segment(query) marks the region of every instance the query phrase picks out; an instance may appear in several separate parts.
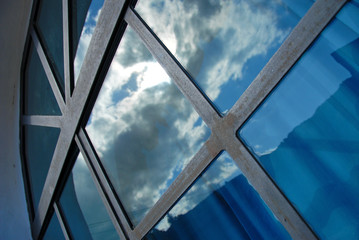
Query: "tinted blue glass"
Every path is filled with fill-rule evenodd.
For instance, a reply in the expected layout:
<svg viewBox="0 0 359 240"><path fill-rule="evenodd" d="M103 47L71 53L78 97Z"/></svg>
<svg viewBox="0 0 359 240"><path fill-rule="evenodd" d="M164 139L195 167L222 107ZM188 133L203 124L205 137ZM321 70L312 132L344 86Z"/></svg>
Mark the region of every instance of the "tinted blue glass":
<svg viewBox="0 0 359 240"><path fill-rule="evenodd" d="M154 239L158 240L167 239L272 239L291 239L283 227L274 216L257 193L234 163L228 154L224 152L210 166L199 178L170 211L147 235L147 239Z"/></svg>
<svg viewBox="0 0 359 240"><path fill-rule="evenodd" d="M72 56L75 56L78 45L78 43L80 39L81 33L83 29L88 11L91 3L93 1L89 0L73 0L72 2L71 0L72 22L72 27L73 41L72 46L73 46L72 50L73 50Z"/></svg>
<svg viewBox="0 0 359 240"><path fill-rule="evenodd" d="M75 0L71 2L73 17L73 46L74 68L75 80L76 82L81 67L92 36L94 30L99 17L100 11L103 5L104 0L84 0L86 1L79 0Z"/></svg>
<svg viewBox="0 0 359 240"><path fill-rule="evenodd" d="M47 127L33 126L28 125L24 127L25 153L28 171L30 179L33 203L35 209L36 211L41 195L42 191L46 178L53 155L57 142L60 133L60 129Z"/></svg>
<svg viewBox="0 0 359 240"><path fill-rule="evenodd" d="M44 45L45 49L50 61L51 65L55 71L55 74L59 83L60 87L64 90L64 74L63 41L63 33L62 10L62 0L42 0L40 4L39 11L36 24L38 28L40 37Z"/></svg>
<svg viewBox="0 0 359 240"><path fill-rule="evenodd" d="M239 134L265 169L277 183L284 193L318 234L321 239L358 239L359 235L359 102L359 7L358 1L353 1L345 6L309 49L286 76L274 91L240 130Z"/></svg>
<svg viewBox="0 0 359 240"><path fill-rule="evenodd" d="M132 222L137 224L174 180L183 168L187 164L209 136L210 132L208 128L201 119L188 101L171 81L167 74L155 60L140 39L132 29L127 28L119 47L113 60L94 107L87 125L86 130L111 180L114 187Z"/></svg>
<svg viewBox="0 0 359 240"><path fill-rule="evenodd" d="M38 55L35 49L31 45L30 49L28 62L26 67L25 76L24 86L25 90L24 103L24 113L27 115L61 115L61 113L45 73Z"/></svg>
<svg viewBox="0 0 359 240"><path fill-rule="evenodd" d="M91 176L91 175L83 158L80 154L76 161L71 174L68 179L64 189L60 198L60 204L70 228L72 236L75 240L80 239L86 240L89 239L99 240L108 239L120 239L115 229L103 203Z"/></svg>
<svg viewBox="0 0 359 240"><path fill-rule="evenodd" d="M213 102L218 109L223 113L227 112L249 85L280 46L297 23L314 2L310 0L221 0L201 0L193 1L189 0L179 1L147 0L138 2L136 10L154 31L195 80L198 85Z"/></svg>
<svg viewBox="0 0 359 240"><path fill-rule="evenodd" d="M61 227L57 218L56 214L54 213L51 219L48 227L43 238L43 240L65 240Z"/></svg>

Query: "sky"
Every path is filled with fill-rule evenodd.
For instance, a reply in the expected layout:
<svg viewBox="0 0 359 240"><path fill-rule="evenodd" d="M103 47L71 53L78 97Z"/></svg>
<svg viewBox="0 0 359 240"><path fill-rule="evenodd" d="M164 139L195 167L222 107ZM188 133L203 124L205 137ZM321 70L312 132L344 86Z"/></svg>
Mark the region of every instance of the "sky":
<svg viewBox="0 0 359 240"><path fill-rule="evenodd" d="M279 47L304 13L311 6L312 1L303 1L299 4L289 0L285 1L240 0L226 1L214 1L210 0L192 1L188 0L176 1L150 0L152 1L139 1L135 9L190 74L196 83L212 101L220 112L226 113L254 79L266 63Z"/></svg>
<svg viewBox="0 0 359 240"><path fill-rule="evenodd" d="M74 69L75 83L76 83L83 61L89 45L95 28L104 2L104 0L92 0L88 10L83 28L81 34L77 48L75 57L74 62Z"/></svg>
<svg viewBox="0 0 359 240"><path fill-rule="evenodd" d="M212 162L209 168L205 170L204 174L199 177L196 181L163 219L156 225L156 229L163 231L168 230L170 226L169 217L174 218L178 216L183 215L195 208L197 206L205 199L215 191L225 185L225 183L230 181L234 178L242 173L230 157L227 152L223 152L219 157ZM213 207L216 208L215 204Z"/></svg>
<svg viewBox="0 0 359 240"><path fill-rule="evenodd" d="M350 77L351 73L341 64L336 61L332 55L337 50L343 47L358 38L359 26L352 21L356 18L355 12L351 10L351 5L347 5L345 9L347 13L351 13L349 17L343 14L339 14L337 20L333 21L330 26L323 31L320 36L301 58L284 78L279 85L273 92L252 116L242 128L238 134L242 137L257 156L262 156L270 153L274 151L288 135L292 131L303 122L311 118L318 108L337 91L343 81Z"/></svg>
<svg viewBox="0 0 359 240"><path fill-rule="evenodd" d="M357 2L353 1L345 5L342 9L289 72L278 86L241 129L240 134L259 161L281 190L315 231L321 239L355 239L359 235L357 218L358 212L356 201L358 178L358 133L358 121L359 117L358 106L358 71L353 70L358 66L356 51L359 39L359 19Z"/></svg>
<svg viewBox="0 0 359 240"><path fill-rule="evenodd" d="M86 127L91 140L121 200L133 223L137 224L160 197L208 138L210 131L164 70L154 59L133 30L128 27L120 43ZM212 101L218 110L224 114L228 111L279 47L312 2L308 0L299 3L289 0L284 1L246 0L220 1L205 0L195 1L178 1L144 0L137 3L136 10L190 74L195 82ZM76 79L78 74L100 12L100 5L94 4L90 8L80 40L74 64ZM184 201L187 207L175 207L173 214L183 214L194 207L196 202ZM215 177L211 181L219 181Z"/></svg>
<svg viewBox="0 0 359 240"><path fill-rule="evenodd" d="M166 73L154 59L132 29L127 29L114 58L91 115L86 130L106 168L121 200L134 223L138 223L145 214L194 155L209 136L209 130L190 104L172 82Z"/></svg>

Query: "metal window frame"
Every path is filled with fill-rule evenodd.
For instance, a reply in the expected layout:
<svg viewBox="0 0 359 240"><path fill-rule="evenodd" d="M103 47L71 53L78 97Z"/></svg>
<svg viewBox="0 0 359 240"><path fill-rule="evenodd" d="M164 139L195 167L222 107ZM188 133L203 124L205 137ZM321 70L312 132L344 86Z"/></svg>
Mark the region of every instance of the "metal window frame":
<svg viewBox="0 0 359 240"><path fill-rule="evenodd" d="M71 239L70 234L69 228L65 220L63 213L61 209L56 202L53 205L54 210L60 224L61 229L64 234L64 236L66 240L70 240Z"/></svg>
<svg viewBox="0 0 359 240"><path fill-rule="evenodd" d="M277 85L347 1L343 0L317 0L293 30L278 50L226 115L221 116L210 101L193 82L190 76L134 9L136 0L105 0L101 13L80 71L75 88L71 51L71 14L69 10L69 0L62 0L63 12L63 26L65 93L63 97L33 25L28 28L32 41L38 54L62 114L61 116L51 116L21 115L21 126L34 125L61 128L60 133L42 193L38 208L34 210L34 218L31 224L34 239L41 237L50 220L51 214L55 211L66 239L72 239L66 221L57 204L61 190L74 163L73 153L79 150L84 157L93 179L111 219L121 239L142 239L154 227L217 156L223 151L227 151L248 180L291 236L295 239L317 239L317 236L253 156L236 134L238 130ZM209 138L161 197L137 226L132 226L120 201L115 193L103 167L84 128L116 50L127 24L137 33L153 56L161 65L207 125L212 132ZM35 0L31 18L33 22L38 5ZM24 53L28 52L30 37L28 37ZM25 60L22 67L23 72L27 61ZM23 162L26 169L26 158ZM31 196L28 202L31 206Z"/></svg>
<svg viewBox="0 0 359 240"><path fill-rule="evenodd" d="M93 160L93 158L89 157L86 147L83 145L87 144L82 142L85 139L80 138L76 134L75 139L78 147L84 158L88 168L90 171L92 178L93 179L97 189L105 205L107 211L113 223L115 228L119 235L121 239L127 239L126 235L125 234L122 230L121 224L117 219L117 217L114 211L114 207L113 206L109 200L110 196L104 191L104 187L101 185L108 183L100 178L103 176L99 176L102 172L98 170L96 164Z"/></svg>

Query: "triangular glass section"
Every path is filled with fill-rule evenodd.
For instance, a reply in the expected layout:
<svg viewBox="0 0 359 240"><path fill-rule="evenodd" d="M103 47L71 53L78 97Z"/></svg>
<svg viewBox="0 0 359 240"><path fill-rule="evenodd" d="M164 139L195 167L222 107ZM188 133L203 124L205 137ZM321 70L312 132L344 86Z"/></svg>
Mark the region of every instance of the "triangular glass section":
<svg viewBox="0 0 359 240"><path fill-rule="evenodd" d="M46 75L39 57L36 51L33 46L30 49L29 58L27 64L25 73L24 86L25 93L24 104L24 113L27 115L62 115Z"/></svg>

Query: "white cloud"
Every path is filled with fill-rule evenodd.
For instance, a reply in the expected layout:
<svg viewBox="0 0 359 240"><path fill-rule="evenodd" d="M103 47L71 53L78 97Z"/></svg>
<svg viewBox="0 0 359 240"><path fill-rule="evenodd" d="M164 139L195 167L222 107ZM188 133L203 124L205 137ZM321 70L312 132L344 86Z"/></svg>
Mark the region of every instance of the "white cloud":
<svg viewBox="0 0 359 240"><path fill-rule="evenodd" d="M151 55L132 30L127 29L114 58L91 116L91 120L86 129L127 211L134 222L139 222L144 214L152 207L172 180L184 167L201 146L209 132L204 123L199 121L198 115L181 94L158 63L154 62ZM239 5L226 1L220 1L219 10L211 9L204 11L200 8L185 6L187 1L175 1L164 11L151 9L152 1L141 1L146 17L165 24L157 24L154 29L169 48L182 62L198 74L203 60L209 60L207 67L203 68L206 92L213 98L217 98L223 85L233 76L240 79L244 63L252 57L265 53L267 48L275 41L280 41L286 33L277 29L274 19L275 15L266 9L252 8L244 2ZM186 213L210 193L204 185L200 187L193 187L171 212L175 216ZM224 164L221 170L208 181L210 185L223 184L223 179L231 179L238 173L235 165ZM206 44L215 40L223 45L212 59L208 59L202 48ZM160 228L165 229L169 224L167 220ZM228 19L229 15L236 16Z"/></svg>
<svg viewBox="0 0 359 240"><path fill-rule="evenodd" d="M133 31L127 30L110 68L91 116L91 120L86 129L96 149L118 190L121 200L134 221L138 222L146 211L160 198L161 194L172 180L202 145L198 142L203 142L208 130L203 122L195 126L194 125L198 120L198 115L191 106L184 98L174 84L170 84L170 79L160 65L147 56L143 47L138 38Z"/></svg>
<svg viewBox="0 0 359 240"><path fill-rule="evenodd" d="M87 50L90 43L91 38L93 33L94 27L88 27L85 25L80 38L74 62L74 69L75 81L76 83L85 55Z"/></svg>
<svg viewBox="0 0 359 240"><path fill-rule="evenodd" d="M212 100L217 99L223 86L230 81L236 81L236 85L245 83L237 82L242 81L243 68L247 61L255 56L264 55L270 47L283 41L289 32L289 29L282 30L277 27L277 15L271 9L265 1L182 1L154 1L141 1L136 8L165 44L187 69ZM211 46L209 50L204 48Z"/></svg>
<svg viewBox="0 0 359 240"><path fill-rule="evenodd" d="M225 183L230 181L242 173L232 160L227 153L222 153L220 157L216 159L206 171L196 182L185 194L180 200L171 210L169 213L170 218L174 218L185 214L193 209L215 191L222 187ZM168 215L155 227L159 230L166 231L170 227L170 223L168 219Z"/></svg>
<svg viewBox="0 0 359 240"><path fill-rule="evenodd" d="M84 25L81 34L77 48L77 49L74 61L74 69L75 83L76 83L84 58L90 43L94 30L96 25L97 24L93 25L89 23L92 20L90 19L93 14L90 10L95 11L90 7L89 11L87 13ZM97 23L98 19L102 9L101 7L97 12L94 17L92 17L96 24Z"/></svg>
<svg viewBox="0 0 359 240"><path fill-rule="evenodd" d="M270 154L275 151L277 150L278 146L272 148L268 148L270 149L264 147L260 145L255 145L254 149L253 149L256 155L257 154L258 156L262 156Z"/></svg>

